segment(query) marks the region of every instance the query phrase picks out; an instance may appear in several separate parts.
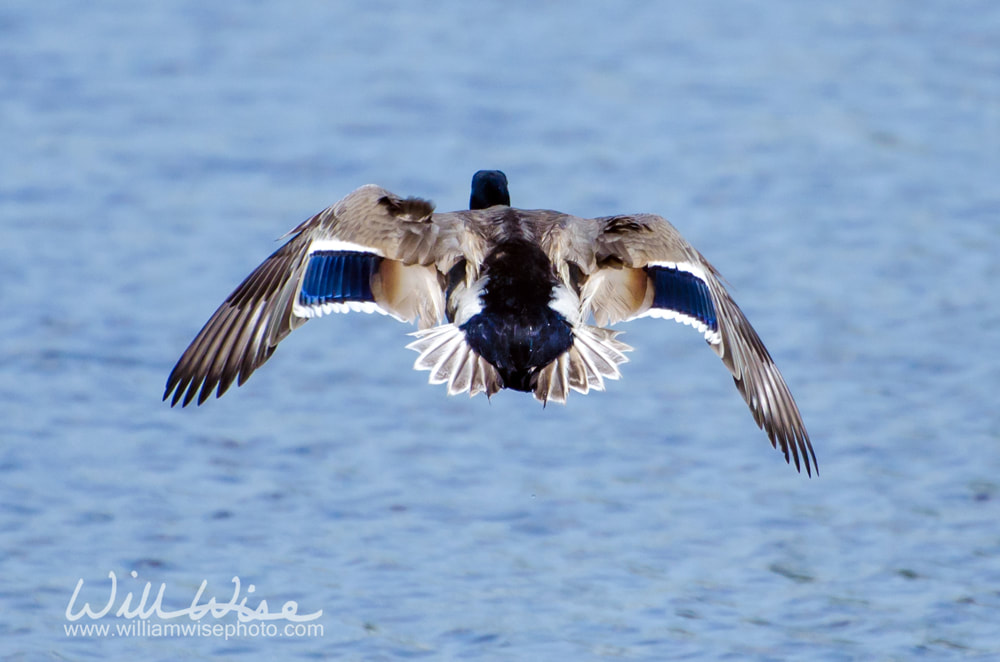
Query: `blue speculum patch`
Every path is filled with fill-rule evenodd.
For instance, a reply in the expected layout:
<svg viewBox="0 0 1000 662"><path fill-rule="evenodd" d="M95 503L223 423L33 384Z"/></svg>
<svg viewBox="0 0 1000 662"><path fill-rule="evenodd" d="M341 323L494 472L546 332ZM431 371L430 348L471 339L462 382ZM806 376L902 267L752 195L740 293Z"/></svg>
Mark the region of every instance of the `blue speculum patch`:
<svg viewBox="0 0 1000 662"><path fill-rule="evenodd" d="M374 254L351 251L317 251L310 256L300 294L300 304L308 306L351 301L369 302L375 300L371 288L371 278L377 269L382 258Z"/></svg>
<svg viewBox="0 0 1000 662"><path fill-rule="evenodd" d="M699 320L714 332L718 330L716 313L707 284L692 273L670 267L648 266L646 270L654 282L654 292L653 307L673 311Z"/></svg>

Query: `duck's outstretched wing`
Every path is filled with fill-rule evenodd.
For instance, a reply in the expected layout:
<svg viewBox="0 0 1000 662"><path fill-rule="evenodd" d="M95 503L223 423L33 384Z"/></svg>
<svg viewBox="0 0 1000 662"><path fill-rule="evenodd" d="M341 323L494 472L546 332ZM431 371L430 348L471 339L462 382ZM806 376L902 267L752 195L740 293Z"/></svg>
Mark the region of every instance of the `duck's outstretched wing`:
<svg viewBox="0 0 1000 662"><path fill-rule="evenodd" d="M592 235L585 238L596 246L592 265L580 264L589 273L582 290L582 306L602 325L644 317L672 319L697 329L731 372L736 386L751 410L756 422L767 434L772 444L801 471L802 464L809 475L818 470L814 451L797 406L781 374L755 330L724 287L715 268L681 236L671 224L659 216L642 214L601 218L580 224L576 232Z"/></svg>
<svg viewBox="0 0 1000 662"><path fill-rule="evenodd" d="M361 187L289 232L291 238L251 273L219 307L183 353L167 380L163 399L186 406L196 398L200 405L214 392L220 397L236 380L240 385L271 356L279 342L308 319L333 312L379 312L407 322L418 320L424 329L440 321L445 311L443 275L458 258L459 228L463 218L452 215L434 215L431 202L415 198L403 199L379 187L372 185Z"/></svg>

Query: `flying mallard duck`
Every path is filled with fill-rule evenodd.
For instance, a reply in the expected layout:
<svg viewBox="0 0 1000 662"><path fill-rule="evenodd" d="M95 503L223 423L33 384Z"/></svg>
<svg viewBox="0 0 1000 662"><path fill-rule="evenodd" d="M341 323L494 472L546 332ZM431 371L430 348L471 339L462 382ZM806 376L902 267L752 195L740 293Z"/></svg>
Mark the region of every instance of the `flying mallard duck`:
<svg viewBox="0 0 1000 662"><path fill-rule="evenodd" d="M378 312L420 326L408 347L419 352L414 368L431 371L429 382L446 384L449 393L494 394L503 388L531 392L540 402L564 402L570 391L604 390L605 379L617 379L629 349L607 325L643 317L674 320L696 328L730 371L757 424L800 471L800 460L809 474L817 468L815 455L794 399L760 338L719 280L717 270L662 217L645 213L588 219L548 210L522 210L511 207L506 176L495 169L474 174L469 210L435 214L432 203L418 198L401 198L375 185L363 186L287 233L292 237L260 265L227 298L186 349L168 378L164 398L186 406L196 398L200 406L214 390L218 398L236 381L240 385L271 356L280 341L309 319L335 312Z"/></svg>

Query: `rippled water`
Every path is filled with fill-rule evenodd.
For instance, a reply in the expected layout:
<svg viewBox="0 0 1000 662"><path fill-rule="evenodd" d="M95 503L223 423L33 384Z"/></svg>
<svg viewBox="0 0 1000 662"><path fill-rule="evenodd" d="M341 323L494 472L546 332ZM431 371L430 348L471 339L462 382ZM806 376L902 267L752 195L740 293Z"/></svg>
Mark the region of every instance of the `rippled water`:
<svg viewBox="0 0 1000 662"><path fill-rule="evenodd" d="M0 651L8 659L409 658L548 659L992 659L1000 654L1000 351L1000 192L1000 6L990 2L747 3L406 3L7 2L0 9L0 303L0 417ZM591 215L643 210L666 215L712 260L767 343L799 401L819 456L820 478L797 476L767 444L713 353L686 327L649 320L626 325L632 361L609 391L543 409L525 395L451 399L412 369L406 327L379 316L343 316L312 323L295 333L247 385L198 410L171 410L159 401L167 373L186 344L231 288L274 248L273 238L364 182L434 199L442 210L465 206L471 173L480 167L506 170L515 204ZM111 571L122 594L165 586L164 604L183 608L206 579L205 597L228 601L237 575L251 607L297 601L300 614L322 610L323 637L66 636L67 603L82 578L79 602L105 604ZM232 613L199 622L234 623Z"/></svg>

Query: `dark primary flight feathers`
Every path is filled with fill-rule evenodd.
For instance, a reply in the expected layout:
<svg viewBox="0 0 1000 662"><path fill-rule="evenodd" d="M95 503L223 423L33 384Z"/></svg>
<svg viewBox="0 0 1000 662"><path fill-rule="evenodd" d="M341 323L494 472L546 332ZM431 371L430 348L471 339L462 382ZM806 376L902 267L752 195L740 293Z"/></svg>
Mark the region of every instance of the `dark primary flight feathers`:
<svg viewBox="0 0 1000 662"><path fill-rule="evenodd" d="M221 395L236 381L240 385L270 357L281 340L309 319L335 312L377 312L420 326L410 347L419 353L414 368L430 371L430 382L445 384L449 393L493 394L504 388L530 392L540 401L565 401L569 391L603 390L605 380L618 378L629 348L606 326L642 317L674 320L695 328L725 365L758 424L789 461L811 474L817 468L815 455L795 401L762 341L721 283L716 269L663 218L646 213L586 219L548 210L523 210L510 207L507 179L501 171L479 171L474 177L469 210L435 214L432 203L418 198L402 198L373 184L361 187L291 231L291 238L252 272L220 306L184 352L168 378L164 398L183 405Z"/></svg>

